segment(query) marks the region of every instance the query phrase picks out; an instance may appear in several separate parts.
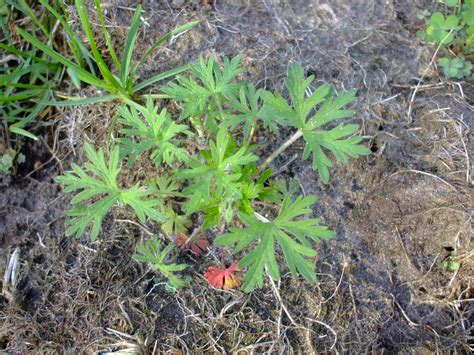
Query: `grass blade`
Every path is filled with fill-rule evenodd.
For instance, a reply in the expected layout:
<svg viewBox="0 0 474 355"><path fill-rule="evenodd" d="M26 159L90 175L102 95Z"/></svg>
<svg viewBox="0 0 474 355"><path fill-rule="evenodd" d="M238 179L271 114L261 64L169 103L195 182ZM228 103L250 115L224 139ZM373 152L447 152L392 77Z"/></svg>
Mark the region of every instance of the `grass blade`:
<svg viewBox="0 0 474 355"><path fill-rule="evenodd" d="M201 22L199 19L198 21L194 21L190 22L171 31L160 38L148 49L140 61L135 67L133 71L133 74L137 73L136 72L141 66L145 61L150 54L160 45L171 37L179 34L189 30Z"/></svg>
<svg viewBox="0 0 474 355"><path fill-rule="evenodd" d="M131 59L137 36L138 28L140 24L141 7L142 6L138 5L135 11L127 38L123 54L122 53L121 74L121 82L124 87L130 88L133 81L133 76L130 75L130 65Z"/></svg>
<svg viewBox="0 0 474 355"><path fill-rule="evenodd" d="M84 31L89 41L95 61L106 83L115 88L116 91L120 91L121 87L120 83L116 80L108 67L99 51L93 36L90 23L88 17L87 13L84 6L83 0L76 0L76 5L82 25Z"/></svg>
<svg viewBox="0 0 474 355"><path fill-rule="evenodd" d="M93 57L82 43L80 39L68 23L63 16L62 16L49 4L47 0L39 0L42 6L44 6L60 23L66 31L68 35L70 40L67 41L77 61L82 68L83 64L83 55L87 58Z"/></svg>
<svg viewBox="0 0 474 355"><path fill-rule="evenodd" d="M172 77L188 69L187 65L179 67L178 67L161 73L157 75L143 81L133 87L133 93L135 93L155 83L155 82L163 80L167 78Z"/></svg>
<svg viewBox="0 0 474 355"><path fill-rule="evenodd" d="M107 47L114 63L116 66L119 72L121 72L121 65L114 49L108 32L106 26L103 16L100 0L95 0L95 4L97 9L98 16L100 21Z"/></svg>
<svg viewBox="0 0 474 355"><path fill-rule="evenodd" d="M15 48L11 46L6 45L2 43L0 43L0 48L3 49L24 59L32 58L36 62L51 66L54 65L56 66L58 64L52 63L42 58L36 56L32 56L31 53L18 50Z"/></svg>
<svg viewBox="0 0 474 355"><path fill-rule="evenodd" d="M40 91L49 90L50 88L50 87L43 85L30 84L16 83L6 83L5 86L8 87L16 88L31 89L35 89Z"/></svg>
<svg viewBox="0 0 474 355"><path fill-rule="evenodd" d="M115 95L103 95L105 96L100 96L84 98L70 98L70 96L67 100L57 101L42 101L41 104L52 106L73 106L85 104L90 104L94 103L105 102L113 100L117 98Z"/></svg>
<svg viewBox="0 0 474 355"><path fill-rule="evenodd" d="M13 2L13 6L15 6L15 7L26 15L30 17L36 25L43 33L46 37L50 37L50 31L47 30L44 26L42 22L40 21L31 8L26 2L25 0L20 0L18 5L14 3L16 2Z"/></svg>
<svg viewBox="0 0 474 355"><path fill-rule="evenodd" d="M19 66L16 70L9 74L1 75L0 78L0 85L4 85L8 86L10 81L14 79L18 79L14 81L17 82L20 77L26 74L33 72L38 73L46 69L44 64L37 63L35 64L28 65L28 63L25 63L25 66Z"/></svg>
<svg viewBox="0 0 474 355"><path fill-rule="evenodd" d="M79 78L83 81L89 84L106 90L113 93L117 90L111 85L98 78L68 59L49 47L33 36L22 29L18 28L19 34L26 40L42 51L53 59L66 66L74 68Z"/></svg>
<svg viewBox="0 0 474 355"><path fill-rule="evenodd" d="M16 124L9 126L9 128L10 132L21 135L25 136L34 140L38 140L38 138L33 134L18 126L16 126Z"/></svg>
<svg viewBox="0 0 474 355"><path fill-rule="evenodd" d="M5 103L9 102L25 100L35 96L39 94L40 93L36 90L27 90L20 92L20 93L7 96L0 96L0 103Z"/></svg>

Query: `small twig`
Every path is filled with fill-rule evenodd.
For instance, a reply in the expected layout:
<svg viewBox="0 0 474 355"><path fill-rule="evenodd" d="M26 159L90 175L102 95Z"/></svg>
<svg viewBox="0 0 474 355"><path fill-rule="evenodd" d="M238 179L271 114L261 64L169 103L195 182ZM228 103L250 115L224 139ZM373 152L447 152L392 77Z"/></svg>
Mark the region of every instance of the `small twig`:
<svg viewBox="0 0 474 355"><path fill-rule="evenodd" d="M279 292L272 277L269 274L267 269L266 272L269 279L275 296L280 304L281 307L285 313L292 324L297 327L299 326L292 317L288 310L284 304Z"/></svg>
<svg viewBox="0 0 474 355"><path fill-rule="evenodd" d="M298 158L298 155L296 154L291 158L282 166L277 170L273 172L272 171L272 176L275 176L279 174L287 168L292 162Z"/></svg>
<svg viewBox="0 0 474 355"><path fill-rule="evenodd" d="M474 302L474 298L469 298L467 299L463 299L451 301L456 304L457 304L465 302L470 302L468 303Z"/></svg>
<svg viewBox="0 0 474 355"><path fill-rule="evenodd" d="M397 305L403 316L408 322L411 326L416 327L421 327L421 328L425 327L429 329L431 331L439 338L439 334L430 326L426 324L418 324L412 321L405 312L401 306L397 301L394 295L392 293L391 296L393 300L393 302Z"/></svg>
<svg viewBox="0 0 474 355"><path fill-rule="evenodd" d="M10 258L7 269L6 270L4 276L4 283L3 287L4 289L9 287L10 285L13 289L16 285L17 279L17 274L19 266L20 254L20 249L17 247L13 252Z"/></svg>
<svg viewBox="0 0 474 355"><path fill-rule="evenodd" d="M385 103L394 99L401 95L400 93L397 94L387 98L374 103L370 104L370 106L376 106L374 105Z"/></svg>
<svg viewBox="0 0 474 355"><path fill-rule="evenodd" d="M397 226L395 226L396 233L402 249L409 265L411 265L416 271L417 269L414 265L409 257L409 256L406 249L402 239L401 235Z"/></svg>
<svg viewBox="0 0 474 355"><path fill-rule="evenodd" d="M343 266L340 278L338 283L336 287L336 288L331 296L325 300L320 303L322 304L326 303L330 300L336 295L339 288L342 282L343 277L345 272L346 265L345 260L343 263ZM344 259L344 255L343 254L343 259Z"/></svg>
<svg viewBox="0 0 474 355"><path fill-rule="evenodd" d="M368 33L370 34L365 37L360 39L347 46L344 52L344 54L346 54L350 48L351 48L362 42L363 42L369 39L372 35L372 33Z"/></svg>
<svg viewBox="0 0 474 355"><path fill-rule="evenodd" d="M396 172L389 176L389 178L390 178L396 175L406 172L418 173L421 174L435 178L439 180L451 188L455 191L457 191L457 189L452 185L446 181L439 177L433 174L417 170L411 169L407 169L409 170L403 170Z"/></svg>
<svg viewBox="0 0 474 355"><path fill-rule="evenodd" d="M335 346L337 342L337 334L332 327L331 327L327 324L321 321L316 320L308 317L304 317L309 321L314 322L325 327L326 328L334 335L334 340L332 346L331 344L330 350L332 350Z"/></svg>
<svg viewBox="0 0 474 355"><path fill-rule="evenodd" d="M219 317L222 318L227 311L235 305L241 302L242 298L243 297L240 297L226 304L222 309L219 314Z"/></svg>
<svg viewBox="0 0 474 355"><path fill-rule="evenodd" d="M470 159L467 147L462 134L462 129L460 126L458 131L458 129L455 129L463 146L465 155L466 157L466 183L469 184L471 180L471 168Z"/></svg>
<svg viewBox="0 0 474 355"><path fill-rule="evenodd" d="M459 272L460 268L457 268L454 274L450 280L448 284L448 286L451 286Z"/></svg>
<svg viewBox="0 0 474 355"><path fill-rule="evenodd" d="M411 326L416 327L421 327L421 325L414 322L409 318L403 309L400 305L396 300L394 296L392 295L391 295L395 304L396 304L404 317L408 322Z"/></svg>
<svg viewBox="0 0 474 355"><path fill-rule="evenodd" d="M126 311L125 310L122 304L119 302L118 304L121 311L125 319L128 323L133 330L133 324L130 317Z"/></svg>
<svg viewBox="0 0 474 355"><path fill-rule="evenodd" d="M360 335L358 330L359 324L358 318L357 315L357 310L354 297L352 290L351 284L349 282L349 292L350 294L353 307L355 323L356 323L356 327L354 328L357 336L360 342Z"/></svg>

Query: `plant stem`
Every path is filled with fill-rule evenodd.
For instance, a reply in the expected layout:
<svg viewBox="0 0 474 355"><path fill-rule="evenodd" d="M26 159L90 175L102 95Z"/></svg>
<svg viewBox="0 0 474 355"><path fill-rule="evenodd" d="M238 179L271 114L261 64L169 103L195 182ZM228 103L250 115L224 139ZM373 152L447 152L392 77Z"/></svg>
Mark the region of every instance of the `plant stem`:
<svg viewBox="0 0 474 355"><path fill-rule="evenodd" d="M298 129L291 137L276 150L261 164L254 174L253 178L255 178L260 175L265 168L280 154L296 141L303 135L302 129Z"/></svg>
<svg viewBox="0 0 474 355"><path fill-rule="evenodd" d="M220 117L222 121L224 121L223 114L223 110L222 105L220 101L219 94L215 94L214 97L216 101L218 108Z"/></svg>
<svg viewBox="0 0 474 355"><path fill-rule="evenodd" d="M257 117L254 117L253 120L252 126L250 131L248 140L249 146L251 143L252 139L255 132L255 129Z"/></svg>
<svg viewBox="0 0 474 355"><path fill-rule="evenodd" d="M271 221L267 219L267 218L256 212L254 212L254 215L258 221L265 223L271 223Z"/></svg>

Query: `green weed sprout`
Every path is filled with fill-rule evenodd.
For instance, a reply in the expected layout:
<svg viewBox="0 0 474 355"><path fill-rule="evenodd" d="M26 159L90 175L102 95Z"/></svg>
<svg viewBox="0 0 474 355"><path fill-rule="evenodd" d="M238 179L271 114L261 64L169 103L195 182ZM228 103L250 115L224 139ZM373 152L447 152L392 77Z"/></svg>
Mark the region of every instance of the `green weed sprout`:
<svg viewBox="0 0 474 355"><path fill-rule="evenodd" d="M221 236L215 241L216 245L229 245L236 244L235 252L239 252L257 242L257 246L244 257L237 265L241 268L248 267L249 269L244 278L243 291L252 291L256 286L263 287L263 276L266 269L273 279L277 280L280 276L279 269L276 258L275 243L279 245L289 268L294 277L299 273L306 279L313 283L316 279L313 263L307 257L316 257L316 251L311 248L310 240L317 242L321 239L328 239L334 236L334 233L324 226L320 226L317 219L295 220L296 217L310 214L312 210L308 207L317 202L314 196L303 197L299 196L293 203L288 195L284 198L279 212L275 219L271 221L257 213L250 215L241 214L240 219L249 227L243 228L231 228L228 234Z"/></svg>
<svg viewBox="0 0 474 355"><path fill-rule="evenodd" d="M170 262L167 259L174 246L173 244L169 244L163 249L161 249L161 241L154 235L150 240L138 245L137 252L133 255L133 259L140 262L150 263L154 269L158 270L167 280L167 289L171 291L172 290L183 286L187 283L183 279L178 276L177 273L186 269L188 265L184 264L178 264Z"/></svg>
<svg viewBox="0 0 474 355"><path fill-rule="evenodd" d="M72 201L68 233L82 236L91 226L91 237L98 237L102 220L115 203L130 206L142 222L148 219L161 221L161 232L169 237L182 233L195 236L204 231L212 229L219 234L214 245L235 248L232 254L244 254L234 269L248 269L244 279L243 290L249 292L256 287L262 287L265 273L275 280L281 276L278 258L280 251L291 274L313 282L317 279L312 258L317 254L312 245L335 234L311 216L311 206L317 201L315 196L294 196L294 187L287 188L285 182L273 179L271 166L282 152L301 139L306 143L301 158L312 157L312 165L324 184L329 183L330 171L334 164L333 157L346 164L350 157L358 157L369 154L370 150L362 144L362 137L356 135L358 125L339 122L354 115L354 111L346 107L356 98L353 90L336 95L333 87L328 84L313 88L314 76L306 77L300 64L291 64L285 81L286 93L272 92L256 88L238 78L244 69L240 64L240 58L224 59L222 67L213 59L202 59L163 88L162 92L182 109L178 118L173 118L170 112L159 108L149 96L144 106L127 100L117 111L119 127L107 162L103 150L96 151L89 145L85 146L89 161L86 165L87 172L75 165L72 172L58 178L59 182L65 184L67 192L79 191ZM130 189L120 189L117 182L121 164L135 167L139 159L151 159L156 168L155 177ZM252 142L257 134L280 134L282 126L291 132L285 142L266 157L257 155L263 149ZM142 255L159 248L155 239L151 244L139 245ZM157 262L157 268L170 280L161 262ZM139 260L151 261L151 252Z"/></svg>
<svg viewBox="0 0 474 355"><path fill-rule="evenodd" d="M25 156L21 153L16 152L15 150L11 148L7 148L0 156L0 173L7 174L13 170L15 166L15 165L24 163L26 160Z"/></svg>

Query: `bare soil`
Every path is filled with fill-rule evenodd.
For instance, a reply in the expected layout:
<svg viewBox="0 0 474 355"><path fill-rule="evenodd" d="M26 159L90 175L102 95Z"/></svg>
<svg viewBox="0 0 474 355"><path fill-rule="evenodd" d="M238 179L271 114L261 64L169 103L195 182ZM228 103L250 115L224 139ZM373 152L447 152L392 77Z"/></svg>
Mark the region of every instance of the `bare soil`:
<svg viewBox="0 0 474 355"><path fill-rule="evenodd" d="M313 285L284 273L279 284L246 294L238 290L224 291L210 289L202 275L219 253L218 249L198 261L184 255L182 260L191 264L192 284L178 293L168 293L153 271L131 259L137 241L160 228L153 224L142 227L133 224L133 215L123 210L114 210L104 223L99 242L64 237L64 212L68 207L68 197L53 180L74 162L82 162L84 140L102 146L117 103L111 103L58 111L49 119L57 124L48 128L38 128L41 141L23 141L22 152L28 160L14 175L0 177L0 269L3 273L16 248L21 256L16 287L3 283L0 299L0 349L9 353L54 352L101 352L127 350L138 353L218 351L228 352L467 353L472 352L474 311L473 296L474 255L472 225L474 202L472 175L474 112L474 83L452 82L440 77L431 60L436 48L420 44L414 35L420 24L415 15L423 9L434 9L431 1L310 0L212 1L212 7L201 1L142 1L146 25L140 34L137 57L155 40L169 30L196 18L204 21L201 26L174 40L150 59L140 74L143 79L165 69L196 60L200 56L242 56L247 79L267 89L280 89L290 61L299 62L319 83L332 82L339 90L358 88L353 121L361 124L361 133L374 154L346 165L334 164L329 185L322 184L308 162L301 159L303 143L298 142L273 162L279 178L299 181L300 193L318 196L313 214L338 234L334 239L320 244L316 264L320 280ZM136 1L110 1L106 16L117 45L123 42ZM285 137L259 136L263 157L284 142ZM153 174L145 168L130 172L123 182ZM461 264L458 270L449 269L449 261Z"/></svg>

